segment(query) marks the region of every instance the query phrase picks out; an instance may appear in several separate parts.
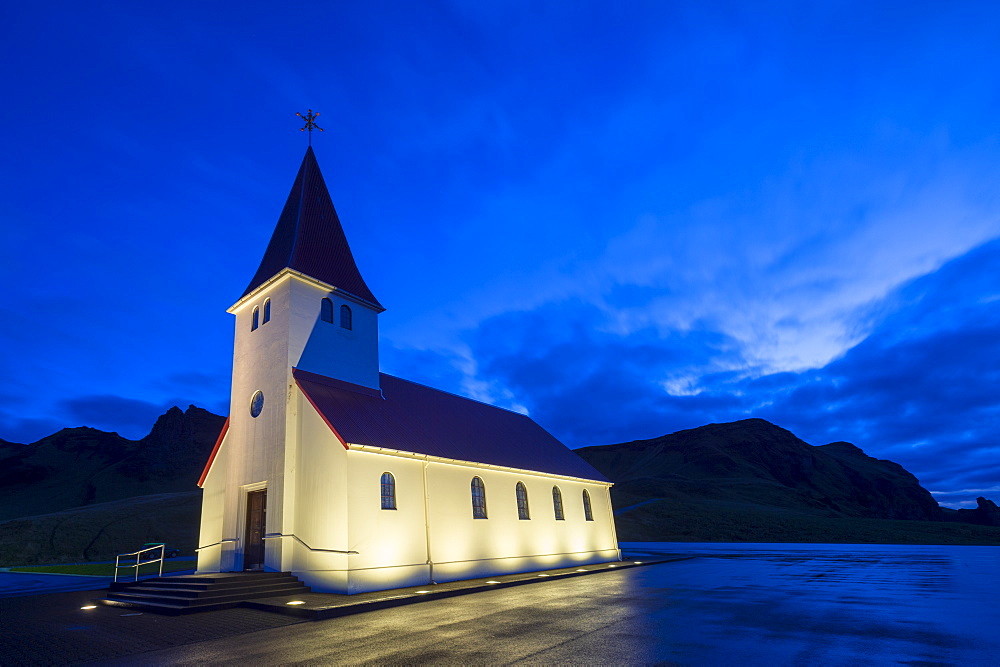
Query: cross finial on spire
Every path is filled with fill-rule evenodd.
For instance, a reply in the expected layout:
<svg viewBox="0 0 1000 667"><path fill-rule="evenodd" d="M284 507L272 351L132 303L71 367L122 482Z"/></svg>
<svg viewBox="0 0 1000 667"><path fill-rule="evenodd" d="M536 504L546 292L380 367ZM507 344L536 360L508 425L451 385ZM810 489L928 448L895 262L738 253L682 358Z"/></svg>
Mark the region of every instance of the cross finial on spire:
<svg viewBox="0 0 1000 667"><path fill-rule="evenodd" d="M321 132L325 130L315 123L315 119L320 115L318 111L314 113L312 109L308 109L306 115L297 112L296 115L305 121L305 126L299 129L300 131L304 131L308 130L309 134L309 144L311 147L311 136L313 129L315 129Z"/></svg>

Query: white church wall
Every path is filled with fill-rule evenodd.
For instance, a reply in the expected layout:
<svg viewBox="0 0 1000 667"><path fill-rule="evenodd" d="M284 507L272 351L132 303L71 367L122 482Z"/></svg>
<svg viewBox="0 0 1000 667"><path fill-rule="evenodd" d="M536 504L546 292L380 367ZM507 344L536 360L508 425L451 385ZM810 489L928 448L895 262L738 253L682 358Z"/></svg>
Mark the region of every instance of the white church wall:
<svg viewBox="0 0 1000 667"><path fill-rule="evenodd" d="M202 485L202 505L200 531L198 545L204 547L197 552L197 573L221 571L223 551L233 548L229 543L221 544L225 536L223 531L226 502L226 486L228 471L228 432L216 454L212 467Z"/></svg>
<svg viewBox="0 0 1000 667"><path fill-rule="evenodd" d="M289 365L314 373L377 389L379 382L377 312L337 291L331 292L315 283L292 276L290 284L290 336L288 344ZM320 318L322 298L330 298L333 308L333 322L325 322ZM346 329L341 324L341 305L348 305L352 314L352 329Z"/></svg>
<svg viewBox="0 0 1000 667"><path fill-rule="evenodd" d="M313 551L285 537L286 560L283 569L290 570L316 591L355 593L494 575L604 562L619 558L610 511L608 485L527 472L506 471L465 464L430 461L423 457L353 448L347 452L325 422L298 390L300 442L295 470L295 534L314 549L331 549L355 552L348 555ZM471 479L478 475L486 485L488 519L472 519ZM381 509L381 475L389 471L395 479L396 510ZM530 520L518 520L515 486L519 480L528 489ZM555 520L551 486L558 485L563 495L564 520ZM585 521L582 496L583 489L590 491L593 521Z"/></svg>
<svg viewBox="0 0 1000 667"><path fill-rule="evenodd" d="M269 284L259 293L230 310L236 315L232 391L230 417L227 494L224 527L225 537L239 539L230 559L223 556L221 567L225 570L242 570L245 534L246 495L249 490L267 489L266 532L282 532L285 455L284 445L290 371L287 365L287 340L289 333L289 311L290 297L289 282L286 278ZM267 540L265 544L265 562L268 569L278 569L281 545ZM263 406L257 418L250 414L251 401L257 390L263 393ZM253 309L259 309L259 323L257 329L252 329ZM270 300L270 317L268 323L263 320L266 300Z"/></svg>
<svg viewBox="0 0 1000 667"><path fill-rule="evenodd" d="M601 498L607 499L607 485L593 482L587 483L535 473L517 472L434 462L428 468L431 544L435 581L441 582L504 573L520 572L615 560L619 557L613 529ZM487 519L473 519L471 485L474 475L483 479L486 491ZM531 519L518 519L515 487L519 481L526 485ZM562 492L565 520L556 521L552 501L552 486L557 484ZM590 492L595 521L585 521L582 505L582 491L585 487Z"/></svg>
<svg viewBox="0 0 1000 667"><path fill-rule="evenodd" d="M429 582L423 473L424 462L418 459L380 454L366 451L350 450L348 454L349 541L352 549L359 553L350 557L351 568L349 593L424 584ZM384 471L392 474L395 481L396 509L381 509L381 478Z"/></svg>
<svg viewBox="0 0 1000 667"><path fill-rule="evenodd" d="M286 534L297 536L301 542L291 537L281 538L283 553L282 569L290 571L315 590L321 592L347 592L351 555L331 552L351 550L348 534L348 503L347 498L348 478L347 451L296 386L292 391L297 436L297 447L288 485L294 496L294 519L286 523Z"/></svg>

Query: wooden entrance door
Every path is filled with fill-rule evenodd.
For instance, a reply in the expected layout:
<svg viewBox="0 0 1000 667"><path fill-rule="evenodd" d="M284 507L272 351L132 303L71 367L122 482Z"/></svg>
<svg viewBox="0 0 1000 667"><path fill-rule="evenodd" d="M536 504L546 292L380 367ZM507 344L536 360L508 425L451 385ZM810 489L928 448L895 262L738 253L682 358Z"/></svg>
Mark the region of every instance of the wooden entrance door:
<svg viewBox="0 0 1000 667"><path fill-rule="evenodd" d="M246 528L243 570L264 570L264 542L266 511L266 490L248 492L247 497Z"/></svg>

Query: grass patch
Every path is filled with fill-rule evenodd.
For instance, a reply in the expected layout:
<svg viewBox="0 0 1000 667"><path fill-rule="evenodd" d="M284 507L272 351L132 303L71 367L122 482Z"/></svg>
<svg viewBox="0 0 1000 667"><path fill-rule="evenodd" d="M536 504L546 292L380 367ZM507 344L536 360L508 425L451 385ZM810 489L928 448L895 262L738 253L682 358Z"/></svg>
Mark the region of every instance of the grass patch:
<svg viewBox="0 0 1000 667"><path fill-rule="evenodd" d="M85 563L79 564L32 566L15 567L9 568L11 572L41 573L48 574L65 574L95 576L114 576L115 572L114 564L100 563ZM174 572L195 569L197 564L196 560L176 561L167 560L163 564L163 573ZM151 575L159 572L159 564L140 565L140 575ZM120 568L119 577L134 577L134 568Z"/></svg>
<svg viewBox="0 0 1000 667"><path fill-rule="evenodd" d="M667 499L659 499L651 503L634 508L615 517L618 537L621 541L694 542L764 542L911 544L968 545L1000 545L1000 528L952 522L855 518L839 518L816 516L775 508L715 502L686 502Z"/></svg>
<svg viewBox="0 0 1000 667"><path fill-rule="evenodd" d="M95 563L114 560L117 554L133 552L148 542L164 542L179 549L185 554L192 554L198 545L201 505L201 490L193 492L151 495L91 505L44 515L18 518L0 522L0 566L27 566L74 563Z"/></svg>

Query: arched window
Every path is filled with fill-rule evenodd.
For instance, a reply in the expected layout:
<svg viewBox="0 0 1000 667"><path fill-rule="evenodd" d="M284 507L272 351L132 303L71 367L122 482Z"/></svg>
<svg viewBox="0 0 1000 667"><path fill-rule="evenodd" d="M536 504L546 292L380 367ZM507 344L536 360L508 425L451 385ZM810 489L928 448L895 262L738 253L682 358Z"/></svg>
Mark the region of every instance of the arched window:
<svg viewBox="0 0 1000 667"><path fill-rule="evenodd" d="M396 504L395 482L392 474L388 472L384 472L381 476L381 509L386 510L393 510L397 509Z"/></svg>
<svg viewBox="0 0 1000 667"><path fill-rule="evenodd" d="M584 512L586 521L594 521L593 517L591 501L590 494L585 488L582 493Z"/></svg>
<svg viewBox="0 0 1000 667"><path fill-rule="evenodd" d="M554 486L552 490L553 503L555 519L558 520L564 520L564 515L561 491L557 486Z"/></svg>
<svg viewBox="0 0 1000 667"><path fill-rule="evenodd" d="M252 315L252 322L251 331L256 330L259 326L259 307L254 307Z"/></svg>
<svg viewBox="0 0 1000 667"><path fill-rule="evenodd" d="M526 488L522 482L518 482L516 486L516 497L518 514L519 520L526 520L530 519L528 501Z"/></svg>
<svg viewBox="0 0 1000 667"><path fill-rule="evenodd" d="M270 299L266 299L264 303L263 310L263 318L262 323L266 323L270 321L271 310L271 306Z"/></svg>
<svg viewBox="0 0 1000 667"><path fill-rule="evenodd" d="M340 305L340 326L345 329L352 330L352 312L349 306L345 305Z"/></svg>
<svg viewBox="0 0 1000 667"><path fill-rule="evenodd" d="M326 322L333 323L333 306L332 301L328 298L323 298L321 302L321 319Z"/></svg>
<svg viewBox="0 0 1000 667"><path fill-rule="evenodd" d="M473 478L471 485L471 491L473 515L474 519L487 519L486 504L485 485L479 476Z"/></svg>

